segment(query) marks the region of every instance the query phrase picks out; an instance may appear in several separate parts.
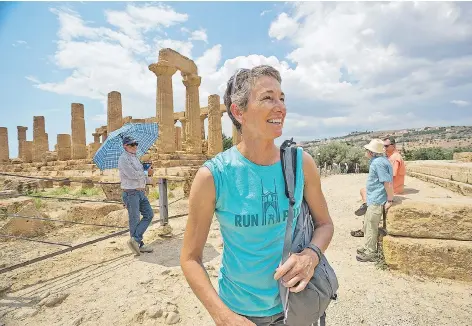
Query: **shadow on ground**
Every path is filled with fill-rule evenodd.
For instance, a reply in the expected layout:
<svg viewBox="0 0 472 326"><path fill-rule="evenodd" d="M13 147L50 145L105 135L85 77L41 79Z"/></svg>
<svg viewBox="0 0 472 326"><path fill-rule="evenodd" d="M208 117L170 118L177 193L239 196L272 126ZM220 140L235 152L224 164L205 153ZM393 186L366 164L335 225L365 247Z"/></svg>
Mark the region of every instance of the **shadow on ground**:
<svg viewBox="0 0 472 326"><path fill-rule="evenodd" d="M164 239L160 239L148 244L155 250L151 253L147 253L139 255L139 260L144 262L161 265L167 267L180 267L180 256L182 245L183 238L179 237L179 238ZM204 248L203 257L203 263L207 262L218 256L219 252L211 245L207 243Z"/></svg>

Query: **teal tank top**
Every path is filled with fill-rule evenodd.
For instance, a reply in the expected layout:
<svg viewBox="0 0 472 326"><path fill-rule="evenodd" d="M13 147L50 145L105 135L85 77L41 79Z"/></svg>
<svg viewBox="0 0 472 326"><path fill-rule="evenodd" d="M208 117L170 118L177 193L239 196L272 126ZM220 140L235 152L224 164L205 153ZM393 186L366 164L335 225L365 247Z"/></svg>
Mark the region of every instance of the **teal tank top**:
<svg viewBox="0 0 472 326"><path fill-rule="evenodd" d="M268 166L257 165L244 157L235 145L204 163L213 176L216 193L216 203L215 214L219 222L224 245L218 281L219 295L223 302L234 312L248 316L270 316L284 311L279 295L278 284L274 277L275 271L281 262L289 201L285 194L285 185L280 161ZM295 191L296 201L294 215L298 216L303 196L304 175L303 170L302 148L297 148L296 186Z"/></svg>

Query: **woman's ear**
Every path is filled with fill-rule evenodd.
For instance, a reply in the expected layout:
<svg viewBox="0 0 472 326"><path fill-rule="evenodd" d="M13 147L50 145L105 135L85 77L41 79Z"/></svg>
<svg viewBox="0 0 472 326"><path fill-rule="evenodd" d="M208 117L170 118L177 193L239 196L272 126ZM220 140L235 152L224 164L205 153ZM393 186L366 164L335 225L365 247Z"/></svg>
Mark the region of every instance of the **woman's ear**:
<svg viewBox="0 0 472 326"><path fill-rule="evenodd" d="M234 103L232 103L230 108L233 116L241 125L242 122L242 115L243 111Z"/></svg>

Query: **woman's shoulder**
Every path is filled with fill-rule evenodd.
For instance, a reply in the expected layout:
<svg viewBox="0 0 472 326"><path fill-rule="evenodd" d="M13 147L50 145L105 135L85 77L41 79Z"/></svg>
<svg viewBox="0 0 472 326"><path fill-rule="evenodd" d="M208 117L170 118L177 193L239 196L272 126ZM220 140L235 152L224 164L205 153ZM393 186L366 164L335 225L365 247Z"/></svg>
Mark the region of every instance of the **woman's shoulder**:
<svg viewBox="0 0 472 326"><path fill-rule="evenodd" d="M230 147L232 148L227 149L224 151L219 153L213 157L207 160L203 165L210 169L213 173L214 170L221 170L225 168L226 166L230 165L235 161L236 155L235 150L235 146Z"/></svg>

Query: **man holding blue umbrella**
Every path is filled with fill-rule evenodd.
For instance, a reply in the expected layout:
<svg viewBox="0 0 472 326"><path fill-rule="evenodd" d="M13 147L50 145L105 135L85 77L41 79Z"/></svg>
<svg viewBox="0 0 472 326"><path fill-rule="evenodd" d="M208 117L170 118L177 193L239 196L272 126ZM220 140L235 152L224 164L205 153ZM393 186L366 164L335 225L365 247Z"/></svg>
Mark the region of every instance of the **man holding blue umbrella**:
<svg viewBox="0 0 472 326"><path fill-rule="evenodd" d="M131 236L127 243L131 250L137 255L147 252L151 252L154 250L143 243L143 236L151 222L154 215L152 208L145 194L146 183L153 183L150 179L154 172L152 166L145 170L136 153L138 149L138 142L130 136L124 136L122 140L124 151L120 156L118 160L118 167L121 183L121 187L123 191L122 198L128 212L130 234ZM144 217L140 221L140 214Z"/></svg>

